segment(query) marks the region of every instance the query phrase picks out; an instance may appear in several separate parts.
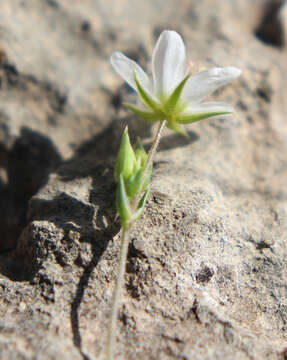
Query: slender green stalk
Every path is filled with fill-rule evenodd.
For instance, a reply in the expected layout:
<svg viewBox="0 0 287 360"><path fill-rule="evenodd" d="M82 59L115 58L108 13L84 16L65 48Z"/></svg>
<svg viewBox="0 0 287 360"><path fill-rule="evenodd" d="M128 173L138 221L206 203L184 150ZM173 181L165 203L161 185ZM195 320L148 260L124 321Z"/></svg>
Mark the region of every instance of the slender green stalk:
<svg viewBox="0 0 287 360"><path fill-rule="evenodd" d="M128 227L122 227L120 256L118 269L119 269L115 287L114 291L113 300L110 319L110 323L108 331L108 335L106 351L106 360L113 360L114 347L115 343L116 333L117 318L119 305L120 305L125 269L126 262L128 250L129 239L128 235L129 235Z"/></svg>
<svg viewBox="0 0 287 360"><path fill-rule="evenodd" d="M147 160L145 166L141 182L136 196L134 202L133 200L133 205L134 211L136 209L139 201L142 194L142 189L146 179L148 171L153 162L154 157L161 138L162 132L166 123L166 120L161 120L158 128L152 145L150 151L149 151Z"/></svg>
<svg viewBox="0 0 287 360"><path fill-rule="evenodd" d="M118 311L120 303L123 284L124 280L125 268L127 257L129 241L129 231L133 223L128 226L123 226L121 236L121 244L118 275L115 286L113 298L109 329L108 330L108 336L106 350L106 360L113 360L114 351L116 334L116 330ZM132 212L136 211L139 200L142 195L142 191L147 174L148 170L152 164L161 136L163 130L166 122L166 120L161 120L158 128L146 162L140 186L133 202L133 206Z"/></svg>

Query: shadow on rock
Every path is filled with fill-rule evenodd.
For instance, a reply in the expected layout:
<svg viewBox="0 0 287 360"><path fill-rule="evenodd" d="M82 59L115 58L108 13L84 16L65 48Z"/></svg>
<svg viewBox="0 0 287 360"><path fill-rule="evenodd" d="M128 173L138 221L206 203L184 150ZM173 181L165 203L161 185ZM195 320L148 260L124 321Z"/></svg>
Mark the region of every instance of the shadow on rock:
<svg viewBox="0 0 287 360"><path fill-rule="evenodd" d="M187 146L196 141L200 138L199 137L196 133L192 131L187 131L188 136L184 136L179 134L173 134L166 136L164 136L161 140L159 147L159 151L163 151L170 150L174 148Z"/></svg>
<svg viewBox="0 0 287 360"><path fill-rule="evenodd" d="M0 179L0 192L1 196L0 215L0 230L1 234L0 247L0 251L6 250L14 248L21 231L26 224L26 215L29 199L47 182L49 171L59 165L61 158L56 148L50 139L43 135L30 129L22 127L20 136L14 144L10 151L0 149L0 165L5 173L5 179Z"/></svg>
<svg viewBox="0 0 287 360"><path fill-rule="evenodd" d="M29 217L30 224L22 234L17 251L17 256L24 259L26 267L30 267L29 279L34 284L40 286L42 294L46 301L55 302L55 290L58 280L65 277L65 273L68 268L76 283L71 300L70 315L74 343L81 353L84 359L90 359L81 350L82 342L79 326L79 308L84 296L89 280L94 269L98 264L110 241L120 230L120 226L115 220L115 208L114 204L115 190L115 184L113 178L113 167L102 164L78 167L78 159L67 167L65 172L63 168L59 171L61 175L57 181L51 185L51 189L60 188L68 179L72 181L81 177L92 178L87 197L81 195L81 182L73 195L63 192L49 200L38 198L32 198L30 202ZM68 282L67 278L64 282Z"/></svg>

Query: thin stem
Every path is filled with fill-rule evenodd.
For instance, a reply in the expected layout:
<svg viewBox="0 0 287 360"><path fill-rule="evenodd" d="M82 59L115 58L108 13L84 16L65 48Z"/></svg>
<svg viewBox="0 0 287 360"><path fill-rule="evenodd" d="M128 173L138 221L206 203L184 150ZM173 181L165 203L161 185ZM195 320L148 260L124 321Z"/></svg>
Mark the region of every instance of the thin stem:
<svg viewBox="0 0 287 360"><path fill-rule="evenodd" d="M121 244L118 275L114 291L113 300L110 319L110 323L108 331L108 335L106 351L106 360L113 360L114 347L115 343L116 333L116 329L118 310L120 303L125 270L126 261L127 257L129 240L128 231L129 229L126 227L122 227L121 240Z"/></svg>
<svg viewBox="0 0 287 360"><path fill-rule="evenodd" d="M122 227L120 256L118 276L116 282L113 298L112 308L111 312L109 329L108 330L108 336L106 350L106 360L113 360L114 348L115 344L116 332L117 318L119 305L121 300L121 296L124 277L125 272L125 268L128 250L129 238L128 236L129 230L132 225L131 223L130 226L126 226ZM166 123L166 120L161 121L156 133L154 140L148 155L143 174L140 186L134 201L133 202L133 208L134 212L137 208L137 207L142 191L147 174L148 170L152 164L161 136L163 130Z"/></svg>
<svg viewBox="0 0 287 360"><path fill-rule="evenodd" d="M140 198L142 194L142 189L144 185L147 175L149 169L153 162L154 157L161 138L162 132L166 123L166 120L161 120L158 128L153 142L150 151L149 151L143 174L139 188L137 192L137 194L133 203L134 210L136 209Z"/></svg>

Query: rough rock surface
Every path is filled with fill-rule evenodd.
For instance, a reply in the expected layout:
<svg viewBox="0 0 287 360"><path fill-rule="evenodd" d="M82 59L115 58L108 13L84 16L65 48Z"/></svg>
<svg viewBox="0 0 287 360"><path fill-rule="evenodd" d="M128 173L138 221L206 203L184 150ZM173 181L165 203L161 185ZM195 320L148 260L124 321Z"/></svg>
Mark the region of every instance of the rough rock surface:
<svg viewBox="0 0 287 360"><path fill-rule="evenodd" d="M287 175L287 140L286 5L283 1L153 0L138 2L118 0L114 2L89 0L73 3L68 0L9 0L0 3L0 182L1 199L0 244L2 250L0 262L0 359L102 359L119 250L119 224L115 221L113 165L122 129L128 122L133 139L140 135L148 149L155 130L126 112L121 103L135 96L113 72L108 63L108 56L115 49L121 50L150 70L150 55L157 37L162 29L173 28L181 33L193 60L205 67L235 65L243 70L242 77L213 96L233 104L238 111L233 117L204 121L190 126L188 140L166 130L154 167L152 190L145 213L132 232L119 322L116 359L185 359L287 359L287 353L287 215L286 179Z"/></svg>

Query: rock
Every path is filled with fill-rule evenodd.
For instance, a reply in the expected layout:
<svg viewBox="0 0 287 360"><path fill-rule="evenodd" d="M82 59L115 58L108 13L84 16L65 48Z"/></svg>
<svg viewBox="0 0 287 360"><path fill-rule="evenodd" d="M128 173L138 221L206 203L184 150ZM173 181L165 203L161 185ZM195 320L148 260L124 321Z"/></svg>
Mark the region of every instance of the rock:
<svg viewBox="0 0 287 360"><path fill-rule="evenodd" d="M287 230L286 157L287 140L286 111L286 48L283 15L284 4L273 1L278 12L270 19L266 14L268 1L190 1L148 1L134 5L118 0L112 7L106 2L77 2L72 6L68 0L12 1L0 4L1 24L0 38L3 52L1 56L0 130L0 182L2 199L1 212L1 248L5 249L17 246L15 250L0 254L0 357L4 359L24 358L61 359L102 359L120 246L119 222L115 220L113 166L122 130L127 122L134 141L139 134L149 148L155 130L126 112L121 105L123 101L134 100L135 96L112 71L107 58L113 50L120 50L135 58L149 69L151 52L160 30L173 27L182 34L193 59L199 66L234 65L244 70L242 77L213 96L234 105L238 111L233 117L207 120L188 127L189 139L184 138L166 130L154 166L151 194L144 215L134 228L131 235L122 302L119 315L116 358L129 359L284 359L286 355L287 304L286 300L287 250L285 236ZM262 35L275 18L277 26L273 39L281 39L280 46L274 41L268 44Z"/></svg>

